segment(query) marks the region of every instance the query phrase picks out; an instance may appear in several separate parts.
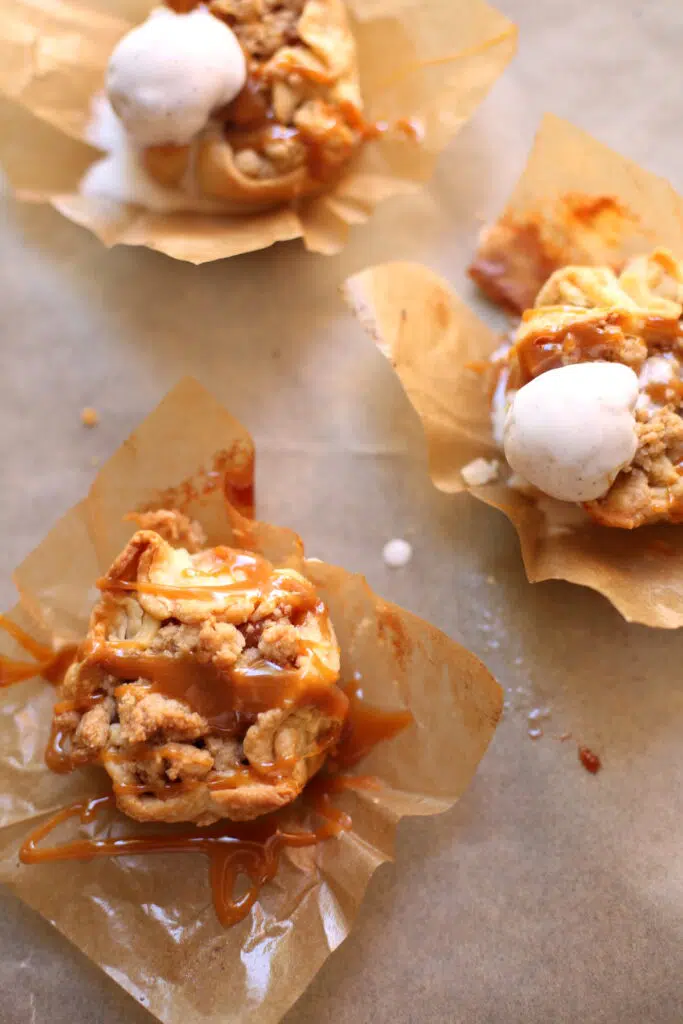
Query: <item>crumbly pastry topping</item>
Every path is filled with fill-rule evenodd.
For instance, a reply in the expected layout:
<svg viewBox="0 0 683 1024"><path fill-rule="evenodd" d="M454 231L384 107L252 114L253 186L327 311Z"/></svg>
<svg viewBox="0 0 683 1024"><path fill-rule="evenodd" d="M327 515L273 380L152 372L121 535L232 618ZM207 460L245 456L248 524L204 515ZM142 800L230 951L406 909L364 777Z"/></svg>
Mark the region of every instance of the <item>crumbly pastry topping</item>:
<svg viewBox="0 0 683 1024"><path fill-rule="evenodd" d="M355 48L341 0L211 0L209 11L227 23L239 40L248 58L248 82L241 95L220 114L226 138L232 147L237 168L248 177L267 179L282 176L308 165L314 176L329 177L350 158L361 138L357 123L362 104L355 73Z"/></svg>
<svg viewBox="0 0 683 1024"><path fill-rule="evenodd" d="M622 310L640 310L655 315L680 318L683 300L683 265L668 250L660 248L647 255L640 256L630 261L618 277L609 267L581 267L567 266L553 273L539 292L534 303L535 307L562 306L589 308L602 308L615 307Z"/></svg>
<svg viewBox="0 0 683 1024"><path fill-rule="evenodd" d="M275 568L258 556L221 547L207 548L201 529L180 513L164 510L140 515L140 528L100 582L102 596L93 611L87 637L60 688L54 714L53 739L69 764L101 763L112 778L119 808L137 820L206 824L221 818L247 821L293 801L337 741L346 712L346 698L338 688L339 650L327 611L311 583L294 570Z"/></svg>
<svg viewBox="0 0 683 1024"><path fill-rule="evenodd" d="M577 363L600 361L623 363L638 375L639 395L636 410L637 449L631 464L621 471L605 495L584 505L591 516L604 525L629 529L653 522L683 522L683 336L680 321L683 310L683 264L664 248L630 261L619 276L607 267L565 267L553 273L538 294L534 308L526 312L510 347L496 359L508 400L525 384L549 370Z"/></svg>

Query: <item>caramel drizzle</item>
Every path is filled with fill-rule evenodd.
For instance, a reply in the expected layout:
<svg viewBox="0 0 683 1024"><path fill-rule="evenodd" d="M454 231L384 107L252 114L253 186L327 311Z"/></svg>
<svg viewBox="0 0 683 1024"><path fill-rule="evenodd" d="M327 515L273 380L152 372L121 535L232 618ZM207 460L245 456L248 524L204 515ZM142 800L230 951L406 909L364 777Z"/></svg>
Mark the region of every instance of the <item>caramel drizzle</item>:
<svg viewBox="0 0 683 1024"><path fill-rule="evenodd" d="M670 351L683 337L683 330L677 320L652 314L643 315L613 310L598 322L577 322L553 326L545 326L536 333L532 332L514 346L513 352L517 357L517 366L511 374L509 388L519 388L540 374L563 365L563 360L565 356L576 357L582 361L609 359L616 343L622 338L623 334L637 331L648 345L661 352ZM538 309L527 311L523 319L528 320L539 314Z"/></svg>
<svg viewBox="0 0 683 1024"><path fill-rule="evenodd" d="M669 381L663 382L654 381L645 386L645 391L653 402L660 404L666 404L670 402L676 402L680 403L683 399L683 380L674 378Z"/></svg>
<svg viewBox="0 0 683 1024"><path fill-rule="evenodd" d="M137 653L119 645L123 642L100 644L90 641L81 648L83 656L106 672L124 681L143 679L150 682L137 684L163 696L185 702L190 708L207 719L213 731L223 735L235 735L234 718L236 713L255 715L273 708L285 708L309 704L342 718L346 703L343 693L336 687L337 673L328 669L316 654L312 654L313 666L308 670L283 668L263 659L243 668L217 669L213 663L199 663L190 654L170 657Z"/></svg>
<svg viewBox="0 0 683 1024"><path fill-rule="evenodd" d="M333 756L334 766L338 769L349 769L355 766L366 757L379 743L391 740L408 727L414 720L411 712L406 709L400 709L392 711L383 710L366 703L360 689L348 686L344 692L349 702L347 718L342 729L341 739Z"/></svg>
<svg viewBox="0 0 683 1024"><path fill-rule="evenodd" d="M39 844L60 825L77 817L83 825L92 822L100 810L115 807L116 796L138 787L117 786L114 793L68 805L33 831L23 843L20 852L21 863L31 864L108 856L144 855L179 852L199 852L209 858L209 877L216 913L222 925L228 928L245 918L257 900L262 887L276 875L283 852L289 848L312 847L353 827L350 816L333 805L331 797L346 790L379 788L379 782L371 777L341 775L338 770L353 767L379 743L393 738L413 721L409 710L386 712L365 705L359 690L345 692L327 685L338 693L348 712L329 770L309 781L302 798L323 822L311 830L290 831L281 826L282 811L247 823L222 821L203 829L178 832L169 827L164 833L101 840L83 839L45 848ZM41 675L51 682L60 682L77 653L72 645L55 652L41 644L6 617L0 615L0 624L20 645L37 659L32 663L16 663L4 657L0 662L2 685ZM271 765L251 766L209 783L214 788L251 784L259 778L282 778L291 766L284 761ZM69 772L86 760L66 750L64 731L53 725L45 757L48 768L58 773ZM94 693L79 701L59 701L54 708L59 713L74 710L83 711L95 706L105 695ZM237 898L235 888L239 877L248 877L250 884L245 894ZM177 784L169 784L167 789L177 792ZM311 757L323 752L322 748L311 753ZM19 673L11 667L21 665Z"/></svg>
<svg viewBox="0 0 683 1024"><path fill-rule="evenodd" d="M106 856L145 855L180 852L199 852L209 857L209 877L216 913L224 927L232 926L245 918L258 898L262 887L276 875L284 849L315 846L352 828L351 817L332 803L333 796L347 790L369 790L381 788L374 777L324 773L309 782L303 794L304 801L323 822L314 829L291 831L282 827L283 811L249 822L221 821L207 827L177 832L170 826L162 833L101 840L81 839L46 848L39 845L58 825L77 817L83 825L92 822L100 809L115 807L115 795L100 796L65 807L29 835L20 849L20 861L27 864L84 859ZM334 760L335 767L352 767L380 742L393 738L413 721L409 711L384 712L364 705L357 692L350 695L350 714ZM239 876L248 877L250 885L243 897L234 896Z"/></svg>
<svg viewBox="0 0 683 1024"><path fill-rule="evenodd" d="M36 640L15 623L4 615L0 615L0 628L4 629L19 645L37 660L33 662L25 662L0 655L0 688L7 687L15 683L39 676L55 685L59 685L67 669L76 656L77 645L67 645L56 651Z"/></svg>
<svg viewBox="0 0 683 1024"><path fill-rule="evenodd" d="M99 840L93 839L75 840L58 846L41 848L39 844L57 827L70 819L78 818L82 824L91 823L102 809L115 809L114 795L101 796L78 802L64 808L32 832L21 846L20 862L28 864L109 857L150 855L163 853L198 852L209 858L209 876L217 916L224 927L235 925L246 917L257 900L262 887L276 876L284 849L315 846L352 828L351 817L331 804L331 796L346 789L374 788L373 781L361 777L345 778L337 776L312 781L306 797L322 824L311 830L290 831L281 827L279 815L272 815L250 822L241 823L221 821L211 826L190 831L176 831L171 827L162 833ZM245 894L235 898L235 887L239 876L248 878L250 884Z"/></svg>
<svg viewBox="0 0 683 1024"><path fill-rule="evenodd" d="M343 719L346 713L347 699L337 685L337 673L325 664L317 652L315 641L300 641L300 654L308 655L303 667L285 668L261 657L248 666L217 669L213 663L201 663L191 655L171 658L141 653L135 641L99 642L87 641L81 646L80 656L123 681L148 679L150 691L184 702L208 720L212 731L225 735L235 735L235 714L255 715L270 709L312 705L331 717ZM136 592L179 600L220 600L222 595L249 594L278 601L293 599L297 616L316 613L323 635L330 635L327 613L312 584L284 569L274 570L266 560L243 552L219 548L214 550L215 565L209 570L202 567L183 571L189 585L179 586L137 580L133 581L102 579L97 582L100 589ZM188 581L213 576L218 580L228 575L238 577L222 583L193 584Z"/></svg>
<svg viewBox="0 0 683 1024"><path fill-rule="evenodd" d="M249 68L249 80L240 94L224 111L226 137L235 153L249 148L262 152L270 141L295 139L305 147L307 168L312 177L322 182L334 177L352 154L358 143L393 134L415 141L421 141L425 129L417 119L402 118L395 121L367 121L359 108L349 101L325 105L325 113L328 126L324 134L313 133L300 126L283 125L277 121L273 110L269 107L262 83L263 71L257 63ZM331 85L335 77L312 67L295 65L288 60L280 63L280 69L293 71L317 85ZM348 128L356 137L350 139L341 133Z"/></svg>
<svg viewBox="0 0 683 1024"><path fill-rule="evenodd" d="M353 130L358 132L363 140L373 140L394 133L401 135L412 141L421 141L424 134L424 128L420 121L414 118L400 118L395 121L379 120L372 122L366 120L362 112L353 104L349 102L342 102L340 107L345 123Z"/></svg>
<svg viewBox="0 0 683 1024"><path fill-rule="evenodd" d="M218 601L222 598L252 595L256 592L278 596L286 593L297 594L310 600L314 591L310 584L300 581L285 569L274 571L267 560L249 553L224 547L211 548L211 564L204 565L200 564L184 569L181 574L188 582L187 586L140 580L124 580L106 576L99 579L96 584L99 589L105 592L109 591L136 592L177 600L195 600ZM232 577L226 582L218 582L225 577Z"/></svg>

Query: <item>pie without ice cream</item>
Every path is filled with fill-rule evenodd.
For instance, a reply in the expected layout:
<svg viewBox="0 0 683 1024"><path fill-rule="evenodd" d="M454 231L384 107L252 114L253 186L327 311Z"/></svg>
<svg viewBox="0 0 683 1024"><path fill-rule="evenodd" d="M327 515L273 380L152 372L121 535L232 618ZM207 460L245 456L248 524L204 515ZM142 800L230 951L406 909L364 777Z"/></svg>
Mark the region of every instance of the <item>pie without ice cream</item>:
<svg viewBox="0 0 683 1024"><path fill-rule="evenodd" d="M218 819L250 820L294 801L339 739L349 702L338 686L340 652L328 613L313 584L296 571L276 568L260 556L226 547L207 548L201 528L178 512L163 510L137 516L140 527L99 584L102 594L92 613L88 633L58 692L52 735L68 765L100 763L112 778L118 808L139 821L212 823Z"/></svg>
<svg viewBox="0 0 683 1024"><path fill-rule="evenodd" d="M603 525L629 529L655 522L683 523L683 334L680 323L683 307L683 264L664 248L630 261L619 276L607 267L565 267L552 274L537 296L534 307L526 312L511 342L492 357L497 379L492 410L495 434L520 482L558 499L581 503L592 518Z"/></svg>

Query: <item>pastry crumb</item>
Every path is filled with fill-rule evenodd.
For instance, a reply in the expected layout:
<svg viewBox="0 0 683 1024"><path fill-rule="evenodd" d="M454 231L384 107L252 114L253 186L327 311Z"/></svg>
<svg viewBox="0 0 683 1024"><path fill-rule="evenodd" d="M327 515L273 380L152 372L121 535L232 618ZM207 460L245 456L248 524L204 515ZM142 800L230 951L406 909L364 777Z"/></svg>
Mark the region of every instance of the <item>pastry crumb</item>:
<svg viewBox="0 0 683 1024"><path fill-rule="evenodd" d="M97 426L100 421L99 412L93 407L84 407L81 412L81 421L83 425L89 428Z"/></svg>
<svg viewBox="0 0 683 1024"><path fill-rule="evenodd" d="M499 474L500 464L499 460L489 460L479 457L468 464L461 470L464 481L469 487L483 486L496 480Z"/></svg>

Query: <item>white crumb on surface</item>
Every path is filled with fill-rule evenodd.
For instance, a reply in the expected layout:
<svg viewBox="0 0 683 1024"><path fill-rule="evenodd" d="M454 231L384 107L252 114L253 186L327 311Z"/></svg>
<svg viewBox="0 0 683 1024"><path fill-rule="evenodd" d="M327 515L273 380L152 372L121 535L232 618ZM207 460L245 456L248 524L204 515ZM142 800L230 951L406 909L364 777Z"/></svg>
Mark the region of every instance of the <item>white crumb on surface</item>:
<svg viewBox="0 0 683 1024"><path fill-rule="evenodd" d="M385 544L382 552L384 561L387 566L391 568L401 568L407 565L411 559L412 555L412 545L406 540L399 538L394 538Z"/></svg>
<svg viewBox="0 0 683 1024"><path fill-rule="evenodd" d="M501 463L497 460L488 460L480 457L467 464L461 471L466 484L471 487L481 486L493 482L498 478Z"/></svg>

